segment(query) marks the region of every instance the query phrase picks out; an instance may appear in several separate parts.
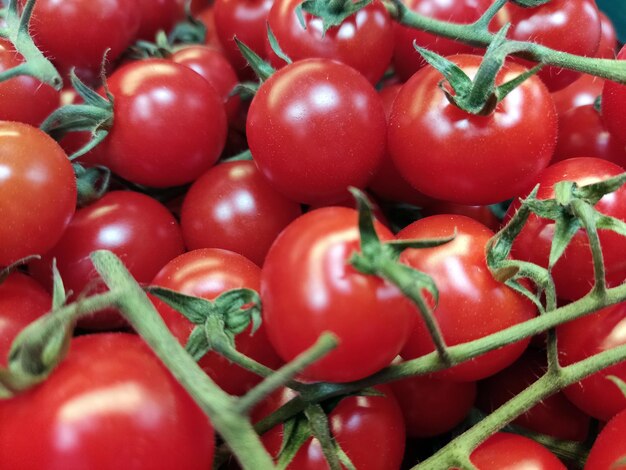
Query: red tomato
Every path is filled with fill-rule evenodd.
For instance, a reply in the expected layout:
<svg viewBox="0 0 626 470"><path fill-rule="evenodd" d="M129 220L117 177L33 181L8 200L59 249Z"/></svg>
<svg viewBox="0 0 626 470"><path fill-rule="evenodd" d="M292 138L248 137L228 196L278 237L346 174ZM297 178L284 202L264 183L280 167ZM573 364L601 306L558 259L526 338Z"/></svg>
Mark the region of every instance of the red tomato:
<svg viewBox="0 0 626 470"><path fill-rule="evenodd" d="M49 114L59 106L59 93L50 86L32 77L24 75L0 82L0 120L23 122L35 126L39 126ZM23 64L23 57L15 51L11 44L2 40L0 44L0 73Z"/></svg>
<svg viewBox="0 0 626 470"><path fill-rule="evenodd" d="M228 290L240 288L248 288L258 291L260 287L260 269L244 257L232 252L216 249L202 249L186 253L172 260L161 269L151 284L167 288L185 294L212 300ZM260 381L261 377L245 370L214 352L209 352L198 363L218 385L228 393L235 395L242 395ZM265 328L262 324L253 336L248 330L236 336L236 347L239 352L271 368L278 368L282 363L270 345L265 332ZM154 298L156 307L170 330L182 345L186 343L194 325L180 313Z"/></svg>
<svg viewBox="0 0 626 470"><path fill-rule="evenodd" d="M197 15L197 19L205 25L206 29L206 36L205 43L223 52L223 48L220 42L219 38L217 34L215 21L214 14L214 8L212 4L211 6L207 7L200 11Z"/></svg>
<svg viewBox="0 0 626 470"><path fill-rule="evenodd" d="M546 398L513 421L513 423L530 430L560 439L583 442L586 438L589 430L590 420L589 416L582 412L568 401L563 393L559 392ZM545 352L529 349L518 361L498 374L479 383L478 405L483 411L490 413L521 392L545 374L547 369Z"/></svg>
<svg viewBox="0 0 626 470"><path fill-rule="evenodd" d="M312 211L297 219L282 232L270 249L262 272L261 293L263 304L263 317L271 343L285 361L291 360L313 344L324 331L333 332L340 340L339 346L329 354L305 370L303 376L315 380L345 382L363 378L390 364L404 344L417 314L413 306L396 287L375 276L361 274L348 264L349 257L360 248L356 210L334 207ZM377 232L383 240L391 240L392 234L376 221Z"/></svg>
<svg viewBox="0 0 626 470"><path fill-rule="evenodd" d="M464 205L432 200L423 207L422 214L426 216L435 215L454 214L467 216L481 223L494 232L496 232L500 229L501 223L489 206L478 206Z"/></svg>
<svg viewBox="0 0 626 470"><path fill-rule="evenodd" d="M60 146L46 134L38 129L25 124L14 122L0 122L0 136L2 143L0 147L0 244L0 266L6 266L29 255L47 253L59 239L70 221L75 209L77 193L74 173L70 162Z"/></svg>
<svg viewBox="0 0 626 470"><path fill-rule="evenodd" d="M76 67L77 72L81 78L92 80L98 78L104 53L108 50L107 61L115 61L122 53L134 41L140 25L142 3L135 0L52 0L38 0L33 11L30 32L36 44L47 56L51 58L64 75L68 74L72 67ZM96 20L98 27L93 27ZM26 0L20 0L23 5Z"/></svg>
<svg viewBox="0 0 626 470"><path fill-rule="evenodd" d="M255 77L234 41L235 36L259 55L264 56L265 46L267 39L267 20L269 11L274 0L216 0L213 7L214 15L214 20L217 36L224 49L224 53L242 80L253 80Z"/></svg>
<svg viewBox="0 0 626 470"><path fill-rule="evenodd" d="M390 64L393 50L393 36L392 21L381 0L376 0L344 20L340 26L333 27L324 33L321 19L303 11L302 16L306 25L304 29L294 10L303 2L299 0L276 0L269 12L268 22L283 51L294 61L310 58L325 58L340 61L362 73L371 83L376 84L381 78ZM268 40L266 50L274 67L281 67L286 63L273 53Z"/></svg>
<svg viewBox="0 0 626 470"><path fill-rule="evenodd" d="M502 283L495 280L488 269L485 258L485 245L494 234L487 227L468 217L457 215L439 215L425 218L411 224L398 234L398 239L412 239L448 237L456 231L456 239L436 248L406 250L399 258L402 262L431 276L437 285L440 297L434 313L444 339L448 345L454 345L478 339L535 317L535 308L532 303ZM494 374L511 364L524 352L530 340L526 339L488 353L437 374L438 378L447 378L460 381L474 381ZM420 318L417 322L401 354L404 359L412 359L433 352L434 346L424 323Z"/></svg>
<svg viewBox="0 0 626 470"><path fill-rule="evenodd" d="M414 47L412 42L416 41L418 45L438 53L443 56L447 56L462 53L472 53L474 49L468 45L412 28L395 24L394 29L395 34L394 67L396 74L404 81L408 80L417 70L426 64ZM407 0L403 3L411 10L428 17L460 24L471 23L479 19L483 12L487 10L491 2L490 0L459 0L455 1L441 0Z"/></svg>
<svg viewBox="0 0 626 470"><path fill-rule="evenodd" d="M595 313L557 327L560 363L565 366L579 361L598 353L621 345L626 344L623 333L626 322L626 303L621 303L601 310ZM564 390L569 400L586 413L603 421L607 421L619 412L626 408L626 399L618 387L607 379L610 374L626 381L626 363L623 362L592 375L580 382L569 387Z"/></svg>
<svg viewBox="0 0 626 470"><path fill-rule="evenodd" d="M398 470L402 462L405 444L405 435L402 414L390 388L385 386L378 386L379 391L384 393L385 397L352 396L342 399L329 415L330 431L334 439L342 448L356 468L360 470ZM329 469L318 440L313 438L305 442L287 468L289 470L325 470ZM284 387L258 406L253 413L253 420L258 420L270 414L295 396L294 392ZM283 425L270 430L262 436L262 440L269 452L276 457L281 446L283 434Z"/></svg>
<svg viewBox="0 0 626 470"><path fill-rule="evenodd" d="M592 448L584 467L585 470L622 470L626 469L626 465L623 460L626 453L626 442L623 437L626 430L626 411L622 411L606 424L597 438ZM621 461L621 464L617 464Z"/></svg>
<svg viewBox="0 0 626 470"><path fill-rule="evenodd" d="M617 51L617 35L615 27L610 18L601 11L599 13L601 24L601 36L599 46L595 57L602 58L614 59Z"/></svg>
<svg viewBox="0 0 626 470"><path fill-rule="evenodd" d="M115 191L109 193L93 204L78 211L57 245L41 259L31 263L31 271L36 279L49 286L51 280L51 259L56 258L58 268L66 288L74 293L74 298L84 292L86 288L93 287L98 277L88 255L93 251L107 248L121 258L128 269L138 282L149 283L159 270L169 261L184 251L181 231L173 216L157 201L145 195L132 192ZM119 323L119 317L109 318L100 319L96 317L86 319L86 324L100 328Z"/></svg>
<svg viewBox="0 0 626 470"><path fill-rule="evenodd" d="M523 41L532 41L557 50L583 56L594 57L599 46L601 34L601 25L599 13L595 0L552 0L548 3L532 8L523 8L509 1L501 12L499 19L502 24L509 22L513 23L507 35L511 39ZM561 90L579 77L580 73L551 66L546 66L537 74L551 91Z"/></svg>
<svg viewBox="0 0 626 470"><path fill-rule="evenodd" d="M415 438L420 438L436 436L449 431L461 423L470 411L476 398L476 382L454 382L437 379L431 376L418 376L392 383L391 386L401 408L405 423L407 436Z"/></svg>
<svg viewBox="0 0 626 470"><path fill-rule="evenodd" d="M561 461L543 446L528 438L518 435L500 432L492 436L474 450L470 457L471 462L476 466L477 470L501 470L505 468L509 470L567 470Z"/></svg>
<svg viewBox="0 0 626 470"><path fill-rule="evenodd" d="M309 204L332 203L346 198L348 186L365 187L380 164L385 149L386 127L384 114L380 99L371 84L360 74L346 65L325 59L307 59L287 66L277 72L261 85L250 106L247 123L247 137L253 157L262 173L277 190L293 200Z"/></svg>
<svg viewBox="0 0 626 470"><path fill-rule="evenodd" d="M559 117L566 112L575 107L587 105L593 105L597 97L601 95L604 82L601 78L586 74L582 74L577 80L563 89L553 93L552 95Z"/></svg>
<svg viewBox="0 0 626 470"><path fill-rule="evenodd" d="M193 181L214 164L223 149L226 137L226 117L222 100L213 87L203 78L185 66L170 61L158 59L149 59L130 63L117 70L107 81L114 100L114 124L109 134L102 144L106 161L113 172L134 183L155 187L167 187L185 184Z"/></svg>
<svg viewBox="0 0 626 470"><path fill-rule="evenodd" d="M12 342L22 329L35 320L51 310L53 300L43 287L31 278L18 272L12 272L0 285L0 367L6 367L8 356Z"/></svg>
<svg viewBox="0 0 626 470"><path fill-rule="evenodd" d="M215 48L201 45L187 45L175 52L169 59L175 62L187 66L199 74L209 82L215 89L222 99L229 121L233 121L237 117L241 103L239 96L230 96L230 94L238 83L238 78L233 68L223 54Z"/></svg>
<svg viewBox="0 0 626 470"><path fill-rule="evenodd" d="M552 273L556 287L557 296L569 300L576 300L589 292L593 284L593 264L587 237L584 231L580 230L574 237L563 255L553 268ZM537 194L538 199L546 199L554 197L554 184L563 181L573 181L581 185L592 184L623 173L624 169L608 161L591 158L573 158L553 164L540 174L535 183L541 185ZM515 258L531 262L547 268L554 229L554 222L532 215L515 241L512 253ZM623 255L626 250L626 239L611 231L599 230L599 236L603 251L608 286L620 285L626 278L626 260ZM626 188L622 187L617 191L603 197L594 207L601 213L626 221ZM518 199L509 208L505 220L511 217L520 204Z"/></svg>
<svg viewBox="0 0 626 470"><path fill-rule="evenodd" d="M626 145L626 113L624 113L624 107L626 104L626 86L607 80L604 85L602 96L602 113L604 121L608 130L622 145ZM626 60L626 46L620 50L617 56L618 60Z"/></svg>
<svg viewBox="0 0 626 470"><path fill-rule="evenodd" d="M141 8L141 21L137 35L137 39L153 41L157 32L161 29L168 33L178 20L182 19L183 13L179 0L140 0Z"/></svg>
<svg viewBox="0 0 626 470"><path fill-rule="evenodd" d="M552 162L556 162L570 158L583 156L599 158L613 162L621 166L626 166L626 148L618 143L614 137L608 132L599 112L595 108L593 104L573 108L559 116L559 134Z"/></svg>
<svg viewBox="0 0 626 470"><path fill-rule="evenodd" d="M206 248L222 248L241 254L261 267L268 250L280 232L302 212L300 205L287 199L273 189L257 169L252 161L240 161L220 164L211 169L193 184L186 196L182 207L181 224L186 245L189 249Z"/></svg>
<svg viewBox="0 0 626 470"><path fill-rule="evenodd" d="M484 205L502 201L529 190L540 172L547 166L553 152L557 134L557 117L550 95L539 79L533 76L505 97L491 114L484 116L470 114L451 104L439 86L442 79L441 73L429 66L419 71L403 87L394 102L389 127L388 144L391 155L400 172L417 190L437 199L469 205ZM459 55L449 58L471 77L475 75L481 61L479 56ZM524 67L510 62L498 73L497 84L504 83L524 72Z"/></svg>
<svg viewBox="0 0 626 470"><path fill-rule="evenodd" d="M4 468L27 468L32 470L81 468L102 469L122 468L131 470L180 468L205 470L211 467L214 453L214 440L212 427L205 415L159 361L140 338L125 334L100 334L79 337L72 340L69 354L45 382L15 398L0 403L0 459Z"/></svg>

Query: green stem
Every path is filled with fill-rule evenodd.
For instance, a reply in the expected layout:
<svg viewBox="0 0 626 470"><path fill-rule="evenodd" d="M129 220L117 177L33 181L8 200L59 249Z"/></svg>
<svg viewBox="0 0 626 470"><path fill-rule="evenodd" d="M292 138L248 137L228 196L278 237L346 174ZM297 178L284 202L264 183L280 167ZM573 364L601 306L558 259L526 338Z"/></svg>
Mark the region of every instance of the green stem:
<svg viewBox="0 0 626 470"><path fill-rule="evenodd" d="M574 213L580 220L586 232L588 238L592 256L595 282L594 283L593 292L601 296L607 290L606 281L606 276L603 256L595 218L595 211L591 205L583 201L576 199L572 201L571 206Z"/></svg>
<svg viewBox="0 0 626 470"><path fill-rule="evenodd" d="M487 30L492 19L495 17L499 10L501 10L508 1L509 0L495 0L490 6L482 15L477 21L471 25L478 29Z"/></svg>
<svg viewBox="0 0 626 470"><path fill-rule="evenodd" d="M237 400L220 389L202 370L185 350L171 334L144 292L116 256L107 251L96 251L91 256L95 267L110 289L122 292L116 303L124 316L201 408L211 420L212 424L231 448L244 468L267 469L275 468L272 459L263 446L248 419L238 413Z"/></svg>

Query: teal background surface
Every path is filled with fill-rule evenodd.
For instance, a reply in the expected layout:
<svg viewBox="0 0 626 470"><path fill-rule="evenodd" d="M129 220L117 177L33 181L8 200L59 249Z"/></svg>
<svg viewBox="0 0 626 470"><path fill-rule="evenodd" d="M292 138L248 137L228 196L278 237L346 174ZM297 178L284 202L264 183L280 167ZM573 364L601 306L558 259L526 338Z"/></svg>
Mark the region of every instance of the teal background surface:
<svg viewBox="0 0 626 470"><path fill-rule="evenodd" d="M626 43L626 0L596 0L598 5L612 20L615 24L620 42Z"/></svg>

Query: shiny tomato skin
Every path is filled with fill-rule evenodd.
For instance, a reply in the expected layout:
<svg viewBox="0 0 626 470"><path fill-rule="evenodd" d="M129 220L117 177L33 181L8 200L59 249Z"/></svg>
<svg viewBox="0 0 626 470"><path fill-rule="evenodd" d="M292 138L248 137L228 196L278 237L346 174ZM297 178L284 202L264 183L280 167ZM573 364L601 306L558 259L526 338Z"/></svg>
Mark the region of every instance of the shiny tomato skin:
<svg viewBox="0 0 626 470"><path fill-rule="evenodd" d="M367 376L390 364L404 345L417 314L416 310L397 288L378 277L361 274L348 263L350 256L360 248L356 211L348 208L332 207L312 211L295 220L284 230L271 247L262 270L261 293L263 305L263 317L270 341L283 360L289 361L309 347L326 331L334 333L340 341L339 346L322 359L306 369L302 375L308 379L341 382L356 380ZM376 221L376 231L383 240L391 240L392 234Z"/></svg>
<svg viewBox="0 0 626 470"><path fill-rule="evenodd" d="M249 161L221 163L208 171L192 185L183 202L181 217L181 225L186 245L189 249L208 248L221 248L239 253L258 265L262 266L268 250L280 232L302 213L300 205L286 198L274 190L257 169L254 163Z"/></svg>
<svg viewBox="0 0 626 470"><path fill-rule="evenodd" d="M36 44L53 62L60 70L62 74L67 75L72 67L76 67L77 73L82 79L97 80L105 52L109 62L115 61L134 40L139 29L141 18L141 2L134 0L38 0L34 8L30 28L31 34ZM20 0L23 5L26 0ZM97 27L93 26L97 21Z"/></svg>
<svg viewBox="0 0 626 470"><path fill-rule="evenodd" d="M214 449L213 429L207 418L186 392L175 380L139 337L126 334L99 334L79 337L72 340L69 354L45 382L15 398L0 403L0 459L4 468L19 468L55 470L74 468L87 468L98 470L121 468L136 470L165 470L174 468L205 469L212 465Z"/></svg>
<svg viewBox="0 0 626 470"><path fill-rule="evenodd" d="M37 254L42 255L51 249L62 235L74 213L77 197L75 176L70 162L60 146L49 136L37 128L22 123L12 122L0 122L0 136L2 143L0 150L0 237L0 266L6 266L27 256Z"/></svg>
<svg viewBox="0 0 626 470"><path fill-rule="evenodd" d="M474 403L476 396L476 382L454 382L446 380L441 380L428 375L408 378L392 383L391 386L401 408L405 423L407 436L415 438L433 437L448 432L461 423L469 413Z"/></svg>
<svg viewBox="0 0 626 470"><path fill-rule="evenodd" d="M595 101L602 93L604 82L601 78L586 74L582 74L581 77L566 87L551 94L552 95L559 117L566 112L575 107L587 105L593 105Z"/></svg>
<svg viewBox="0 0 626 470"><path fill-rule="evenodd" d="M0 120L22 122L36 127L40 125L49 114L59 106L59 93L50 86L32 77L24 75L0 82ZM23 64L23 57L15 51L11 44L0 41L0 73Z"/></svg>
<svg viewBox="0 0 626 470"><path fill-rule="evenodd" d="M574 157L592 157L610 161L622 167L626 166L626 147L619 144L615 138L608 132L600 114L592 104L574 108L559 116L559 135L552 163Z"/></svg>
<svg viewBox="0 0 626 470"><path fill-rule="evenodd" d="M146 283L151 281L158 271L170 260L183 253L184 247L181 231L174 217L157 201L140 193L121 191L112 191L93 204L77 211L58 244L41 259L30 263L32 275L46 285L51 285L51 266L53 258L56 258L58 268L67 290L72 290L74 299L88 289L93 290L105 289L97 280L97 275L88 255L94 251L104 249L111 251L121 258L125 265L138 282ZM119 323L119 317L103 319L101 323L97 317L87 318L83 324L101 328L111 321L115 324Z"/></svg>
<svg viewBox="0 0 626 470"><path fill-rule="evenodd" d="M197 12L196 18L204 24L206 28L206 33L205 44L206 44L223 52L223 47L221 44L218 36L216 30L214 11L214 5L211 5L203 9L198 13Z"/></svg>
<svg viewBox="0 0 626 470"><path fill-rule="evenodd" d="M451 236L456 231L456 237L453 241L435 248L406 250L400 257L400 261L432 277L439 289L439 302L433 313L444 339L448 345L455 345L477 339L530 319L535 316L535 308L530 302L505 285L495 280L488 269L485 258L485 246L494 233L479 222L461 215L440 215L425 218L413 223L398 233L398 239L438 238ZM530 339L525 339L485 354L447 370L437 373L436 377L460 381L475 381L492 375L505 368L517 359L527 347ZM406 359L416 358L434 351L434 346L423 321L419 318L401 354Z"/></svg>
<svg viewBox="0 0 626 470"><path fill-rule="evenodd" d="M304 29L294 10L303 2L299 0L275 0L268 14L269 25L284 52L294 61L310 58L325 58L340 61L362 73L371 83L376 84L382 77L390 63L393 50L393 36L392 21L381 0L376 0L344 20L340 26L333 27L324 33L321 19L303 11L302 14L306 25ZM285 66L284 61L274 54L268 40L266 48L267 54L275 68Z"/></svg>
<svg viewBox="0 0 626 470"><path fill-rule="evenodd" d="M623 336L623 330L626 323L626 303L621 303L559 326L557 330L560 363L564 366L577 362L593 355L616 347L625 344ZM564 392L570 401L587 414L603 421L607 421L615 415L626 408L626 399L617 386L608 380L607 376L612 375L626 381L626 363L622 362L592 375L580 382L567 387Z"/></svg>
<svg viewBox="0 0 626 470"><path fill-rule="evenodd" d="M395 43L393 64L396 74L404 81L408 80L417 70L426 64L414 47L412 42L416 41L418 46L424 47L443 56L473 52L473 48L469 45L404 26L395 23L394 28ZM403 3L411 10L427 17L463 24L471 23L479 19L482 13L487 10L491 2L487 0L459 0L455 1L439 0L407 0Z"/></svg>
<svg viewBox="0 0 626 470"><path fill-rule="evenodd" d="M500 470L504 469L511 470L566 470L565 466L557 457L544 447L531 439L523 436L509 433L499 432L489 438L472 452L470 459L478 470Z"/></svg>
<svg viewBox="0 0 626 470"><path fill-rule="evenodd" d="M298 202L310 204L332 203L346 198L348 186L365 187L380 164L385 150L386 128L384 112L380 99L372 85L359 73L346 65L326 59L308 59L291 64L278 71L261 85L250 106L246 127L248 140L254 160L263 174L278 191Z"/></svg>
<svg viewBox="0 0 626 470"><path fill-rule="evenodd" d="M583 56L594 57L600 43L601 33L601 24L599 12L595 0L552 0L547 3L534 8L524 8L508 1L506 5L499 13L499 19L503 25L509 21L512 25L507 35L511 39L523 41L532 41L557 50ZM551 91L557 91L567 86L579 77L581 73L552 66L546 66L537 74Z"/></svg>
<svg viewBox="0 0 626 470"><path fill-rule="evenodd" d="M559 439L582 442L587 438L590 424L590 417L574 406L561 391L546 398L514 420L513 424L521 426L527 429ZM494 376L490 377L479 383L477 404L480 409L486 413L491 413L528 387L545 374L547 369L546 358L546 352L529 348L521 358L509 367Z"/></svg>
<svg viewBox="0 0 626 470"><path fill-rule="evenodd" d="M110 133L102 143L106 161L113 172L134 183L154 187L168 187L180 185L193 181L214 164L220 155L225 143L227 126L222 99L211 85L197 73L185 66L171 61L159 59L148 59L130 63L116 70L108 80L109 89L114 97L114 122Z"/></svg>
<svg viewBox="0 0 626 470"><path fill-rule="evenodd" d="M141 21L136 38L142 40L154 41L156 33L161 29L167 33L171 30L177 21L183 18L184 13L178 0L139 0L141 7Z"/></svg>
<svg viewBox="0 0 626 470"><path fill-rule="evenodd" d="M267 41L267 17L274 0L216 0L213 6L214 20L217 36L224 49L224 53L242 80L252 80L256 78L253 72L242 55L234 41L235 36L262 57L265 56L265 45Z"/></svg>
<svg viewBox="0 0 626 470"><path fill-rule="evenodd" d="M602 115L607 128L612 135L623 145L626 145L626 113L624 113L624 106L626 106L626 86L607 80L604 85L602 93ZM626 46L620 50L617 56L617 60L626 60Z"/></svg>
<svg viewBox="0 0 626 470"><path fill-rule="evenodd" d="M201 249L188 252L175 258L162 268L150 284L167 288L186 294L211 300L230 289L246 288L258 291L260 286L260 268L242 256L229 251L216 249ZM197 362L213 380L226 392L235 395L242 395L260 381L261 377L245 370L214 352L210 352ZM236 336L236 347L239 352L271 368L278 368L282 363L270 345L265 332L265 327L262 325L253 335L246 331ZM181 344L185 345L194 325L180 313L171 308L161 301L154 299L154 303L167 326Z"/></svg>
<svg viewBox="0 0 626 470"><path fill-rule="evenodd" d="M624 437L626 430L626 411L622 411L606 424L598 436L590 452L584 468L586 470L622 470L626 469L623 458L626 453L626 447ZM616 465L621 460L622 464Z"/></svg>
<svg viewBox="0 0 626 470"><path fill-rule="evenodd" d="M500 229L501 223L489 206L462 205L443 201L431 200L422 208L422 214L426 216L436 215L453 214L461 215L469 217L481 223L494 232L496 232Z"/></svg>
<svg viewBox="0 0 626 470"><path fill-rule="evenodd" d="M567 300L577 300L588 292L593 286L593 264L589 246L585 232L580 230L574 237L562 257L551 270L556 287L557 296ZM535 183L540 184L537 198L544 199L554 197L554 184L567 180L576 182L580 185L595 183L623 173L624 169L608 161L593 158L581 157L561 161L552 165L541 173ZM551 243L554 231L554 222L531 215L527 223L513 244L512 256L517 259L531 262L547 268ZM626 250L626 240L616 233L606 230L600 230L599 235L604 257L607 282L609 286L620 285L626 278L626 260L623 255ZM622 187L617 191L603 197L595 206L599 212L626 221L626 188ZM519 206L519 200L515 200L509 209L505 220L509 219Z"/></svg>
<svg viewBox="0 0 626 470"><path fill-rule="evenodd" d="M420 70L403 86L394 102L389 125L388 148L401 175L418 190L428 196L446 201L470 205L484 205L502 201L529 190L539 173L548 165L556 144L557 118L553 103L545 86L535 76L528 79L500 102L494 112L486 116L471 115L451 104L439 86L443 75L429 65ZM480 56L458 55L449 58L470 76L474 76L481 60ZM502 83L522 74L525 68L511 62L502 69L497 78L497 83Z"/></svg>
<svg viewBox="0 0 626 470"><path fill-rule="evenodd" d="M615 59L618 44L615 26L612 21L607 15L600 11L599 13L601 24L601 37L599 46L596 52L596 57L601 58Z"/></svg>
<svg viewBox="0 0 626 470"><path fill-rule="evenodd" d="M52 298L40 284L28 276L19 272L13 272L4 280L0 284L0 367L6 367L9 353L12 342L22 329L52 309Z"/></svg>
<svg viewBox="0 0 626 470"><path fill-rule="evenodd" d="M381 397L359 396L352 396L342 399L329 415L330 430L333 437L348 456L355 467L361 470L398 470L402 462L405 444L405 435L402 414L390 387L382 385L375 388L385 395ZM325 470L329 469L318 440L312 438L305 442L287 468L289 470ZM258 405L252 416L253 420L258 420L268 415L296 396L290 389L283 388ZM261 437L262 441L270 453L276 457L281 446L283 435L283 426L281 425L270 430Z"/></svg>

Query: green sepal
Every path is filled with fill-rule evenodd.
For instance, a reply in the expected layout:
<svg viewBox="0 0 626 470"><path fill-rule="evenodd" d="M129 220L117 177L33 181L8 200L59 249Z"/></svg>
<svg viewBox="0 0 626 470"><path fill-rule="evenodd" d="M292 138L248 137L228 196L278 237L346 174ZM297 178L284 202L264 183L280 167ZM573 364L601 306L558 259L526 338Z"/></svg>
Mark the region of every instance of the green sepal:
<svg viewBox="0 0 626 470"><path fill-rule="evenodd" d="M286 469L302 446L305 443L312 437L311 429L308 421L304 415L300 413L294 417L286 421L284 424L283 438L277 461L277 469Z"/></svg>
<svg viewBox="0 0 626 470"><path fill-rule="evenodd" d="M230 97L237 95L243 100L246 101L252 99L256 94L258 90L260 85L254 82L245 82L241 83L238 83L229 94Z"/></svg>
<svg viewBox="0 0 626 470"><path fill-rule="evenodd" d="M211 348L208 342L207 337L205 330L202 326L195 326L192 330L185 346L186 351L191 355L196 362L206 355L211 349Z"/></svg>
<svg viewBox="0 0 626 470"><path fill-rule="evenodd" d="M564 211L555 221L555 229L549 257L549 268L552 269L561 257L574 236L581 227L580 221L570 213Z"/></svg>
<svg viewBox="0 0 626 470"><path fill-rule="evenodd" d="M594 205L605 195L616 191L622 187L626 182L626 173L621 174L599 182L583 186L578 186L573 189L574 194L578 197L584 199L591 204Z"/></svg>
<svg viewBox="0 0 626 470"><path fill-rule="evenodd" d="M609 375L605 377L614 383L618 388L621 393L626 397L626 382L614 375Z"/></svg>
<svg viewBox="0 0 626 470"><path fill-rule="evenodd" d="M305 408L304 413L308 420L312 435L319 441L321 448L330 470L341 470L341 465L340 460L337 454L333 439L331 435L328 417L322 407L318 404L310 404Z"/></svg>
<svg viewBox="0 0 626 470"><path fill-rule="evenodd" d="M351 0L340 2L330 0L306 0L301 4L302 10L322 19L324 35L330 28L339 26L349 17L353 15L374 1L372 0L365 0L351 1Z"/></svg>
<svg viewBox="0 0 626 470"><path fill-rule="evenodd" d="M66 303L67 297L64 285L61 276L57 267L57 262L55 257L52 263L53 284L52 293L52 309L54 310L61 307Z"/></svg>
<svg viewBox="0 0 626 470"><path fill-rule="evenodd" d="M26 265L32 261L36 260L41 259L41 255L30 255L20 259L1 269L0 270L0 284L5 281L8 276L13 272L17 270L21 266Z"/></svg>
<svg viewBox="0 0 626 470"><path fill-rule="evenodd" d="M382 250L382 246L379 238L375 230L373 213L371 204L363 192L357 188L350 187L349 191L356 200L358 213L358 221L360 236L361 253L366 258L370 258L378 256Z"/></svg>
<svg viewBox="0 0 626 470"><path fill-rule="evenodd" d="M156 33L154 42L143 40L139 40L126 51L126 56L132 59L138 60L150 58L167 58L173 54L172 46L166 34L163 30L160 30Z"/></svg>
<svg viewBox="0 0 626 470"><path fill-rule="evenodd" d="M345 470L357 470L355 466L343 449L337 441L333 441L336 453L341 464Z"/></svg>
<svg viewBox="0 0 626 470"><path fill-rule="evenodd" d="M170 45L179 44L205 44L207 36L207 29L205 24L201 21L192 15L190 5L190 0L185 3L185 13L186 19L176 24L168 36L168 42Z"/></svg>
<svg viewBox="0 0 626 470"><path fill-rule="evenodd" d="M234 162L241 161L252 161L253 159L252 155L250 150L249 149L233 156L220 160L219 164L220 163Z"/></svg>
<svg viewBox="0 0 626 470"><path fill-rule="evenodd" d="M532 8L540 6L548 3L552 0L508 0L512 3L524 8Z"/></svg>
<svg viewBox="0 0 626 470"><path fill-rule="evenodd" d="M78 207L84 207L98 200L108 191L111 178L111 172L108 168L101 166L87 167L75 162L72 165L76 177L77 191L77 203Z"/></svg>
<svg viewBox="0 0 626 470"><path fill-rule="evenodd" d="M255 52L235 36L234 40L244 58L253 70L257 76L262 82L268 79L276 71L269 63L265 61Z"/></svg>
<svg viewBox="0 0 626 470"><path fill-rule="evenodd" d="M426 62L441 73L457 95L463 95L468 93L472 85L472 81L469 77L458 65L442 56L428 49L418 46L415 40L413 46ZM452 95L440 83L440 86L448 98L451 99Z"/></svg>
<svg viewBox="0 0 626 470"><path fill-rule="evenodd" d="M157 286L150 286L143 289L148 293L156 297L178 312L182 314L192 323L196 325L203 325L209 315L213 314L213 302L202 298L188 295L169 289Z"/></svg>
<svg viewBox="0 0 626 470"><path fill-rule="evenodd" d="M267 33L270 46L275 54L287 64L291 64L293 62L289 56L284 52L279 43L270 26L269 22L267 22Z"/></svg>
<svg viewBox="0 0 626 470"><path fill-rule="evenodd" d="M604 215L596 211L596 225L598 229L610 230L619 234L626 237L626 223L619 219L612 217Z"/></svg>

